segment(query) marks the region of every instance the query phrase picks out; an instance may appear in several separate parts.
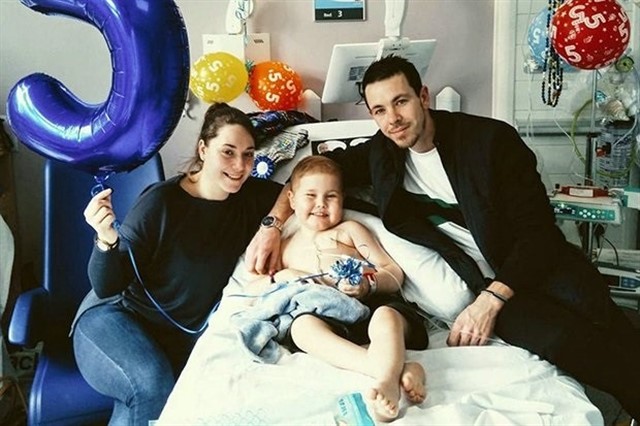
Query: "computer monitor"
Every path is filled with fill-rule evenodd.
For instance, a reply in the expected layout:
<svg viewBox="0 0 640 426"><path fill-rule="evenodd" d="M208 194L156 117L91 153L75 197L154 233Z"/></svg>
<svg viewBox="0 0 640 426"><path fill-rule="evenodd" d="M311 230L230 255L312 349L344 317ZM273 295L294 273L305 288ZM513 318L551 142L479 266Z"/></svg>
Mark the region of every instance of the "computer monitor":
<svg viewBox="0 0 640 426"><path fill-rule="evenodd" d="M367 43L336 44L333 48L322 97L322 103L342 103L357 102L362 99L359 88L366 70L371 63L376 60L380 51L380 43ZM408 45L396 51L385 51L385 55L391 53L404 57L414 64L423 79L426 74L428 66L436 46L436 40L431 39L427 40L410 40Z"/></svg>

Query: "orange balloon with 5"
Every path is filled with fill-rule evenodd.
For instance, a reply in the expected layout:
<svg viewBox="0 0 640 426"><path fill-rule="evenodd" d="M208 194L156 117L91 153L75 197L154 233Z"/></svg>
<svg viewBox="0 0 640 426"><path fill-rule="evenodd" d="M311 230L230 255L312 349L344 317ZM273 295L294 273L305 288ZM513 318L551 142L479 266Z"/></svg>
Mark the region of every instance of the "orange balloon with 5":
<svg viewBox="0 0 640 426"><path fill-rule="evenodd" d="M252 67L249 77L249 94L256 105L263 110L289 110L296 109L300 102L302 91L302 81L299 75L290 67L285 63L274 61L266 61L257 64Z"/></svg>
<svg viewBox="0 0 640 426"><path fill-rule="evenodd" d="M193 65L190 74L190 89L196 96L205 102L209 103L218 102L229 102L235 99L245 90L248 80L248 74L244 63L236 57L226 52L215 52L206 54L199 58Z"/></svg>

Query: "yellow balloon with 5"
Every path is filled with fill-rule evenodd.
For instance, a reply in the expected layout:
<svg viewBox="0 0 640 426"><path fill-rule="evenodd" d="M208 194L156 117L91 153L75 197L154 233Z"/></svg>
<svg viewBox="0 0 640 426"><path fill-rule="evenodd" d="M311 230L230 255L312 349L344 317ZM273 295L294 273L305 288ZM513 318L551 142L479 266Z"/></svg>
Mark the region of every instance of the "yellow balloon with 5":
<svg viewBox="0 0 640 426"><path fill-rule="evenodd" d="M248 73L243 62L233 55L226 52L220 51L206 54L199 58L193 65L190 74L190 89L196 96L205 102L209 103L218 102L229 102L235 99L245 90L248 80Z"/></svg>

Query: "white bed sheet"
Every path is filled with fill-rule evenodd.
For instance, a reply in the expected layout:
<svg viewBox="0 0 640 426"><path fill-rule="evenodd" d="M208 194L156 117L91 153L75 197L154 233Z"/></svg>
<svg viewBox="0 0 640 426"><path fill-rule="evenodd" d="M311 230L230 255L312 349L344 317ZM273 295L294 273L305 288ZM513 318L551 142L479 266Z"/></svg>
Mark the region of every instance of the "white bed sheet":
<svg viewBox="0 0 640 426"><path fill-rule="evenodd" d="M286 352L276 365L256 363L250 360L229 322L230 315L245 307L246 299L229 296L242 292L242 283L247 282L247 276L241 259L218 310L211 319L210 326L199 340L162 413L157 425L334 425L333 414L339 397L348 393L362 392L372 385L372 379L361 374L335 368L306 354ZM522 349L498 344L482 347L446 347L446 331L436 331L431 337L429 349L422 351L408 351L406 359L420 362L427 371L427 398L421 405L410 405L403 397L400 416L393 424L402 425L602 425L604 420L597 408L589 402L581 385L571 378L560 373L555 367Z"/></svg>

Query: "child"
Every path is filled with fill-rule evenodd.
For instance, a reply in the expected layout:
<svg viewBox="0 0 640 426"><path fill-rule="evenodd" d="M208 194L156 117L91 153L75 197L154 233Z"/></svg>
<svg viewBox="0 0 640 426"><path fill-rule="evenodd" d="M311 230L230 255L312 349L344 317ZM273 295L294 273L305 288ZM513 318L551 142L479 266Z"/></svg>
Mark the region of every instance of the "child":
<svg viewBox="0 0 640 426"><path fill-rule="evenodd" d="M345 325L335 320L311 314L304 314L294 319L289 332L294 346L335 366L359 372L373 377L377 383L365 394L377 420L390 422L398 416L401 387L411 402L420 403L425 399L425 371L419 363L405 362L405 348L420 350L428 347L428 337L422 318L395 293L399 290L404 277L401 269L385 251L366 227L354 221L343 221L343 194L341 169L334 161L322 156L310 156L299 162L292 172L289 201L300 226L295 233L283 241L282 252L283 269L274 277L278 282L297 277L328 273L337 260L344 259L344 255L369 262L376 269L366 268L359 284L353 285L343 278L337 285L340 291L365 303L372 310L369 319L352 325ZM316 279L333 286L337 283L329 274ZM359 346L368 343L368 348Z"/></svg>

